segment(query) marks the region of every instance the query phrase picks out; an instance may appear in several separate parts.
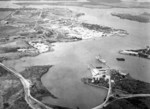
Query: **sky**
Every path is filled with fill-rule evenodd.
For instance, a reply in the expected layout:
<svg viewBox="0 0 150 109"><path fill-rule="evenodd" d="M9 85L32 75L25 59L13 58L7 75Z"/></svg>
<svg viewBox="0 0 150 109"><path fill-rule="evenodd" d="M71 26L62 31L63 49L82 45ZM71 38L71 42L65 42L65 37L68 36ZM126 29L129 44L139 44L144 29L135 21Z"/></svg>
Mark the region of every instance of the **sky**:
<svg viewBox="0 0 150 109"><path fill-rule="evenodd" d="M150 2L150 0L98 0L101 1L114 2L121 2L119 1L128 2ZM40 0L43 1L71 1L69 0ZM84 2L89 0L76 0L74 1L79 1ZM16 1L14 0L7 0L10 1ZM39 0L32 0L35 1L41 1ZM90 0L93 1L98 1L96 0ZM24 1L22 0L17 0L20 1ZM27 0L25 0L23 0L25 1ZM3 0L0 0L1 1ZM6 0L4 0L4 1L5 1ZM28 0L29 1L31 0Z"/></svg>

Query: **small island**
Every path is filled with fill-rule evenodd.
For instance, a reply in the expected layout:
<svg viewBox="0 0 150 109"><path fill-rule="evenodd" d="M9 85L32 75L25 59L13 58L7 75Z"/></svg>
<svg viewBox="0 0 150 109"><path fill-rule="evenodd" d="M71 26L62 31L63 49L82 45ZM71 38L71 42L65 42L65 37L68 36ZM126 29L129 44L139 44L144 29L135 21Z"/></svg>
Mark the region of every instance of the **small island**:
<svg viewBox="0 0 150 109"><path fill-rule="evenodd" d="M150 13L145 12L143 13L138 15L128 14L129 13L126 14L122 13L124 14L120 13L111 13L112 16L114 16L118 17L122 19L127 19L133 21L135 21L143 23L149 23L150 21Z"/></svg>

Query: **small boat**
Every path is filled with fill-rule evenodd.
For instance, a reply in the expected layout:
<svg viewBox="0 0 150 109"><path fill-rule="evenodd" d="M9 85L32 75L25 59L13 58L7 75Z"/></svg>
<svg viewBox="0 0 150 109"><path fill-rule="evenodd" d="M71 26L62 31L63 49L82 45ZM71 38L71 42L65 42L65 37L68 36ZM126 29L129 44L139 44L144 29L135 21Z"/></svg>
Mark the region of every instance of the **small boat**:
<svg viewBox="0 0 150 109"><path fill-rule="evenodd" d="M116 60L121 61L125 61L125 59L123 58L116 58Z"/></svg>
<svg viewBox="0 0 150 109"><path fill-rule="evenodd" d="M99 66L101 67L95 67L98 69L102 69L104 67Z"/></svg>
<svg viewBox="0 0 150 109"><path fill-rule="evenodd" d="M99 55L100 56L96 56L96 59L100 62L104 64L107 62Z"/></svg>

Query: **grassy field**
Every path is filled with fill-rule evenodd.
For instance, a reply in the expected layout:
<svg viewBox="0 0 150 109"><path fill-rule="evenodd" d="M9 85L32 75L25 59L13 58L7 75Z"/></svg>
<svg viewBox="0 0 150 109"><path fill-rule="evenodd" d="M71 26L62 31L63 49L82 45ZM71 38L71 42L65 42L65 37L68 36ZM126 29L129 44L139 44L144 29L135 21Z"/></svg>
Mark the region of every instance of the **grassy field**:
<svg viewBox="0 0 150 109"><path fill-rule="evenodd" d="M1 20L5 18L10 14L11 14L11 11L0 11L0 20Z"/></svg>

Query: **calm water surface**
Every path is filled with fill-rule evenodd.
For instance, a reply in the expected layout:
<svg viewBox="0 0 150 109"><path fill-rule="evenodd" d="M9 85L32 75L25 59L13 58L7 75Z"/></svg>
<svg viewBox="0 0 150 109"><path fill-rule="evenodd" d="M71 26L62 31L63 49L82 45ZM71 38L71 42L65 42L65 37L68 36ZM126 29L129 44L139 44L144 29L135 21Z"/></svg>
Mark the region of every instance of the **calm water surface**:
<svg viewBox="0 0 150 109"><path fill-rule="evenodd" d="M144 11L148 11L150 10L138 9L93 9L74 7L70 7L71 9L80 11L84 12L89 15L81 18L81 19L89 22L108 26L116 28L124 29L128 31L130 35L127 37L110 37L86 40L78 42L64 43L55 43L54 50L56 51L42 54L36 57L29 57L23 58L19 60L6 62L6 64L12 65L16 70L20 71L24 69L24 67L34 65L54 65L54 67L50 69L50 71L42 77L42 81L49 91L51 91L54 95L60 98L56 100L49 97L43 99L43 101L47 103L65 106L74 107L79 107L82 109L89 109L103 102L103 100L106 95L106 91L102 89L94 88L83 84L80 80L82 77L91 75L89 71L87 70L87 66L92 63L97 66L100 65L95 59L95 55L101 54L108 63L112 68L116 68L126 73L130 73L134 78L148 82L150 82L150 60L148 60L136 57L121 55L117 53L121 49L140 48L150 44L150 37L149 39L150 34L149 32L150 28L150 24L141 23L125 20L120 19L116 17L110 15L111 12L123 12L140 13ZM116 57L122 57L126 59L125 63L116 61Z"/></svg>

